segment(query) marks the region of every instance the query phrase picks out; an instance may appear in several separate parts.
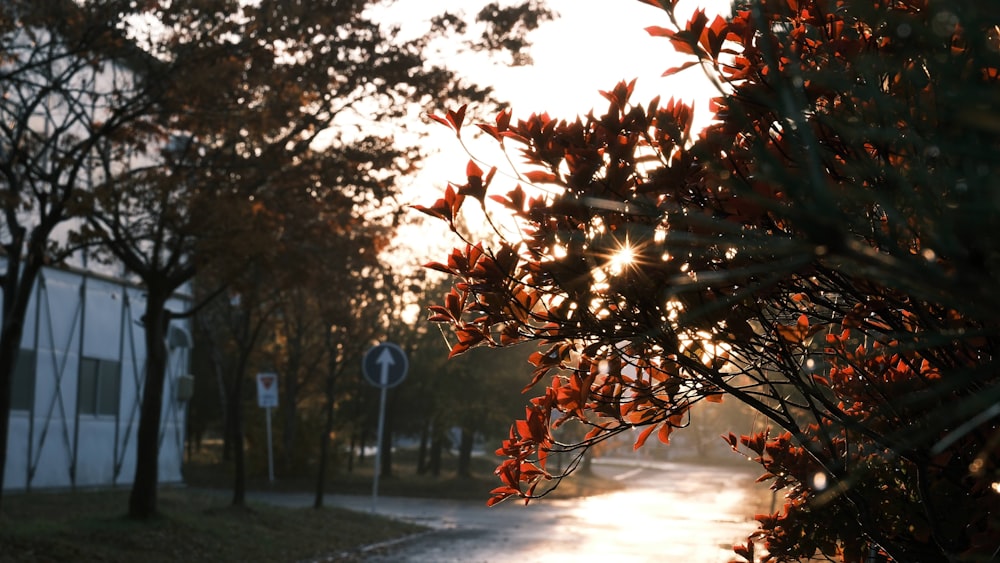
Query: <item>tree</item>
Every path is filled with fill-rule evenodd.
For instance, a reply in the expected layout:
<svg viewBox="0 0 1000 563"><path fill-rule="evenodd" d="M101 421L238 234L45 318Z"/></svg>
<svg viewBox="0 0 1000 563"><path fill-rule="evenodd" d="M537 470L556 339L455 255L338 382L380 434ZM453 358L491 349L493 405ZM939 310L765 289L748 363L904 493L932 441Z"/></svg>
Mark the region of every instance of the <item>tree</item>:
<svg viewBox="0 0 1000 563"><path fill-rule="evenodd" d="M156 434L162 397L163 331L175 312L162 310L165 297L192 278L202 257L232 255L221 250L228 240L242 239L237 218L246 217L254 190L295 160L330 124L356 128L356 115L400 116L446 92L481 100L485 91L461 84L448 70L428 64L421 51L428 40L392 41L394 32L367 17L367 1L338 2L320 9L284 2L244 3L222 0L183 5L164 2L51 2L7 2L2 10L4 110L3 175L11 196L4 199L7 262L3 335L0 346L0 426L6 429L11 377L28 296L41 263L60 260L51 234L71 214L89 219L77 242L104 242L106 251L124 264L147 285L148 309L144 319L150 361L140 424L138 462L130 513L142 519L155 512ZM526 3L522 12L527 17L541 9ZM323 34L333 28L344 33Z"/></svg>
<svg viewBox="0 0 1000 563"><path fill-rule="evenodd" d="M0 335L0 482L2 486L6 459L13 373L21 343L26 310L41 267L73 258L73 249L67 245L64 227L88 212L87 187L94 173L101 144L122 135L149 112L160 88L151 77L161 72L156 61L128 45L114 24L133 10L116 2L78 4L74 2L55 0L40 2L6 1L0 9L0 80L4 85L4 95L0 99L0 185L2 189L0 235L5 269L0 278L3 292L2 331ZM133 129L137 142L145 133Z"/></svg>
<svg viewBox="0 0 1000 563"><path fill-rule="evenodd" d="M489 246L467 235L445 262L428 265L457 278L430 320L451 324L457 338L452 356L479 345L502 346L536 340L543 348L532 356L532 383L548 382L497 452L507 458L496 470L502 481L491 501L544 495L542 484L569 474L546 469L548 453L586 449L624 430L642 427L636 448L654 434L667 443L673 430L692 424L692 404L735 399L768 418L769 429L725 440L762 465L774 489L787 491L781 513L757 516L762 528L735 552L753 562L755 541L764 542L764 561L791 561L820 555L845 561L989 561L1000 542L996 414L997 279L1000 250L986 233L997 217L995 153L1000 143L993 100L1000 74L1000 11L975 2L778 0L739 2L731 18L710 21L701 10L681 25L672 0L650 0L672 23L646 29L692 59L668 74L700 68L720 86L713 123L700 133L691 132L692 108L675 100L632 103L632 82L607 91L608 112L564 122L539 113L515 122L508 111L478 127L505 148L515 144L525 161L519 184L505 195L489 194L516 220L517 233ZM450 185L439 201L417 209L444 221L453 232L465 202L484 209L496 172L469 161L464 185ZM582 441L558 443L551 430L569 420L579 420L592 429ZM461 137L465 108L436 117Z"/></svg>
<svg viewBox="0 0 1000 563"><path fill-rule="evenodd" d="M239 282L234 282L229 289L230 297L227 303L217 299L213 305L226 320L212 325L226 331L224 343L229 352L227 365L228 377L224 377L225 384L225 441L234 460L234 472L232 505L245 506L246 479L244 405L244 398L250 386L246 385L253 355L269 326L269 322L277 307L273 298L273 289L264 285L272 279L258 275L261 264L253 264Z"/></svg>
<svg viewBox="0 0 1000 563"><path fill-rule="evenodd" d="M486 91L461 84L450 71L426 64L422 49L428 40L395 41L391 30L370 19L367 0L318 5L270 1L249 4L228 0L206 1L197 11L175 3L151 3L145 17L157 23L154 30L132 29L131 38L158 59L170 62L171 74L162 78L160 103L143 124L158 135L162 144L106 144L103 148L103 180L97 190L84 239L99 241L106 252L141 279L147 290L147 308L144 318L148 359L138 439L137 466L129 513L136 518L147 518L156 511L157 439L164 367L163 330L176 313L165 308L166 299L208 262L223 262L237 272L242 261L258 250L266 251L265 238L252 222L268 204L268 186L296 167L324 131L339 130L332 138L339 148L364 143L363 136L342 134L358 127L358 114L372 118L369 126L401 116L446 93L483 101ZM381 177L380 196L393 190L392 177Z"/></svg>
<svg viewBox="0 0 1000 563"><path fill-rule="evenodd" d="M297 164L256 193L253 200L261 205L255 212L254 231L266 234L267 239L250 244L257 249L250 264L234 279L226 281L232 274L225 260L220 270L209 263L199 277L199 285L211 288L228 283L228 291L240 298L211 304L198 316L214 328L216 345L230 351L227 384L226 442L235 456L234 504L244 504L245 481L243 411L251 368L278 372L282 388L278 419L284 423L279 453L288 469L290 456L309 457L296 443L297 428L305 407L311 407L309 414L319 419L325 385L320 374L329 366L331 378L341 368L327 358L347 354L371 340L364 337L368 328L358 320L371 318L358 311L372 306L373 296L386 290L379 283L379 256L391 233L394 213L379 209L378 203L392 192L386 179L405 155L393 146L390 139L365 139L336 150L308 151L299 156Z"/></svg>

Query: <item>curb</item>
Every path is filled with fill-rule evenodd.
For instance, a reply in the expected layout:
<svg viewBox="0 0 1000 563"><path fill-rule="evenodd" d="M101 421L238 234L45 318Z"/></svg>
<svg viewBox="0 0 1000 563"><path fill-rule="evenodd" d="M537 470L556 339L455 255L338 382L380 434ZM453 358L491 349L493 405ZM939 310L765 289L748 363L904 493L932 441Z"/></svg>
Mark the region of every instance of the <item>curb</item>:
<svg viewBox="0 0 1000 563"><path fill-rule="evenodd" d="M433 529L415 533L384 541L366 545L314 558L299 561L298 563L331 563L356 560L356 558L370 552L395 546L395 545L410 541L435 533L440 530Z"/></svg>

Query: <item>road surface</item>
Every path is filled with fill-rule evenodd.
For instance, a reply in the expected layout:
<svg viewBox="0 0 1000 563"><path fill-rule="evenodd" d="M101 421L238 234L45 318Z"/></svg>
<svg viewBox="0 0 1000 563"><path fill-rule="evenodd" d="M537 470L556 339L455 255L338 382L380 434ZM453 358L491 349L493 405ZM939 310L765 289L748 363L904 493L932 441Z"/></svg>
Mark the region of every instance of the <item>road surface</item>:
<svg viewBox="0 0 1000 563"><path fill-rule="evenodd" d="M598 471L627 485L623 491L582 499L541 499L528 504L508 501L490 509L478 502L380 497L376 507L377 513L430 527L431 531L393 543L369 547L362 552L333 554L318 561L362 561L374 563L607 563L679 562L724 563L733 559L732 544L743 541L756 527L751 515L769 509L765 487L752 484L756 473L750 465L744 469L663 462L638 465L633 461L597 464ZM327 503L361 511L372 510L372 498L331 495ZM259 498L270 502L297 503L286 495L284 500ZM308 494L297 502L306 505L312 502Z"/></svg>

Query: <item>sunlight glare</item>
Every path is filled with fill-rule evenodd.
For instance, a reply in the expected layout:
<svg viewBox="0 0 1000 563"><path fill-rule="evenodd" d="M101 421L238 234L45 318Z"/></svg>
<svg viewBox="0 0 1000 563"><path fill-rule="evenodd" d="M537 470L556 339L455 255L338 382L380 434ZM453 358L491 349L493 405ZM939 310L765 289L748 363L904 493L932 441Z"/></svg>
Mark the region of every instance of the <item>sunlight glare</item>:
<svg viewBox="0 0 1000 563"><path fill-rule="evenodd" d="M628 466L616 467L614 462L601 467L600 471L616 480L630 483L627 490L584 498L575 503L577 508L566 518L560 521L554 536L573 537L582 544L580 550L568 556L547 552L544 560L550 563L602 563L608 561L693 561L706 562L731 560L731 545L754 529L756 523L735 518L737 507L745 507L751 498L750 477L726 475L714 469L699 470L698 485L693 487L663 487L650 483L647 471L651 468L670 471L683 471L679 465L645 459L642 468ZM600 528L607 533L580 533Z"/></svg>
<svg viewBox="0 0 1000 563"><path fill-rule="evenodd" d="M564 245L560 244L555 244L552 249L552 254L556 259L560 259L564 258L568 256L568 249Z"/></svg>
<svg viewBox="0 0 1000 563"><path fill-rule="evenodd" d="M663 225L659 225L655 230L653 239L655 243L660 244L664 243L666 241L668 229Z"/></svg>
<svg viewBox="0 0 1000 563"><path fill-rule="evenodd" d="M812 484L813 488L817 491L821 491L826 489L828 484L828 480L827 475L823 472L816 472L813 476L812 480Z"/></svg>
<svg viewBox="0 0 1000 563"><path fill-rule="evenodd" d="M679 301L675 300L671 300L666 303L666 308L668 311L668 319L671 321L676 321L679 317L680 313L684 310L684 305Z"/></svg>
<svg viewBox="0 0 1000 563"><path fill-rule="evenodd" d="M633 248L627 241L611 258L608 264L610 274L615 276L621 274L627 268L635 264L636 256Z"/></svg>

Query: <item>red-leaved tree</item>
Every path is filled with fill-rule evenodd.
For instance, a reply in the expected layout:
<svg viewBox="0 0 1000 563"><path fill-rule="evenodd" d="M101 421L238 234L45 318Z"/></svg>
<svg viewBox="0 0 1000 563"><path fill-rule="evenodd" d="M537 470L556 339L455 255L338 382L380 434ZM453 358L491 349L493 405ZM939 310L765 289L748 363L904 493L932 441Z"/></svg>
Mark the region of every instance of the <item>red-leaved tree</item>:
<svg viewBox="0 0 1000 563"><path fill-rule="evenodd" d="M703 71L721 87L714 105L715 121L702 132L692 132L692 108L675 100L633 104L630 82L607 91L608 111L565 122L541 113L516 122L508 111L478 128L523 159L517 186L496 194L497 169L472 159L463 185L449 185L442 199L417 209L445 221L464 243L432 268L450 274L456 282L430 320L450 324L456 337L452 356L474 347L536 342L531 383L542 387L499 450L501 484L490 501L538 496L574 469L554 471L545 463L550 452L579 452L628 429L641 428L636 448L653 435L667 443L672 432L693 423L691 408L697 401L739 400L767 418L769 427L749 435L726 434L727 442L759 463L786 503L777 514L757 515L761 529L734 550L742 559L784 562L819 556L837 561L987 561L996 556L1000 540L997 452L1000 378L993 360L998 341L1000 248L990 234L1000 212L998 195L1000 8L977 1L881 0L760 0L737 2L732 18L711 20L700 11L684 24L676 19L674 0L646 0L664 11L672 26L646 28L691 59L670 73ZM462 232L458 219L465 204L514 218L482 242ZM557 442L553 428L574 419L592 428L583 441ZM462 137L465 109L434 117Z"/></svg>

